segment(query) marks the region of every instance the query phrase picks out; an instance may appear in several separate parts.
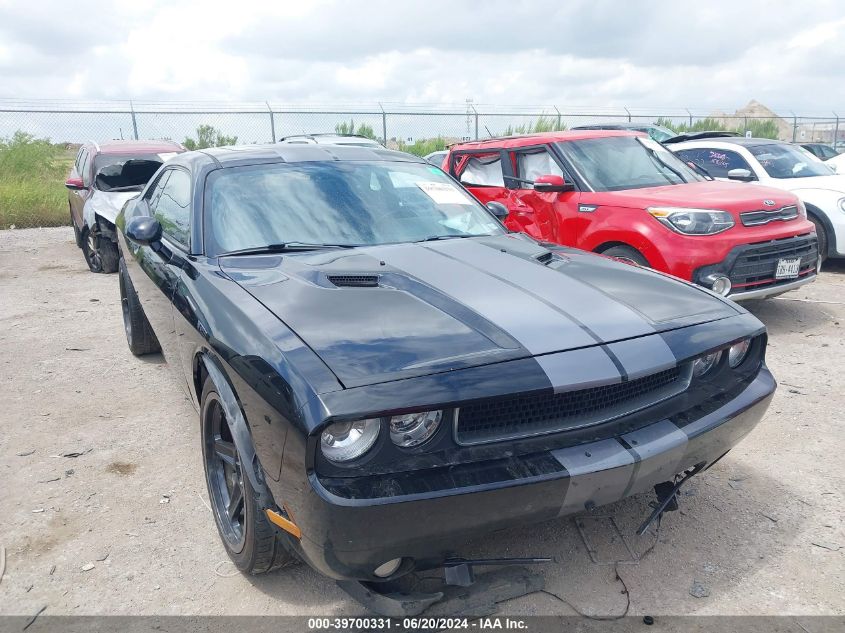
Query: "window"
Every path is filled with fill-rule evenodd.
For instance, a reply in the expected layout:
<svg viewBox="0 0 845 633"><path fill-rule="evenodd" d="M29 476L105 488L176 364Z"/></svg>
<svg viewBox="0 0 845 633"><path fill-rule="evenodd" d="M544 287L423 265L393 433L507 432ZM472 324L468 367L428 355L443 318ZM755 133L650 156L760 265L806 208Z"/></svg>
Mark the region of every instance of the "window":
<svg viewBox="0 0 845 633"><path fill-rule="evenodd" d="M517 176L521 179L531 181L535 181L538 177L546 175L555 175L565 177L560 167L548 151L544 149L540 151L524 152L516 154L517 168ZM518 187L524 189L533 189L533 185L526 182L517 182Z"/></svg>
<svg viewBox="0 0 845 633"><path fill-rule="evenodd" d="M79 175L82 178L83 184L86 188L90 186L91 182L91 171L90 166L92 155L86 151L82 161L82 165L81 170Z"/></svg>
<svg viewBox="0 0 845 633"><path fill-rule="evenodd" d="M614 191L671 185L705 180L665 148L648 137L632 136L611 136L556 143L558 147L568 159L579 174L594 191Z"/></svg>
<svg viewBox="0 0 845 633"><path fill-rule="evenodd" d="M502 169L501 154L497 152L496 153L480 154L467 157L459 179L461 183L471 186L491 186L504 187L504 181Z"/></svg>
<svg viewBox="0 0 845 633"><path fill-rule="evenodd" d="M81 176L82 172L82 168L87 152L84 147L79 150L75 163L75 168L77 175Z"/></svg>
<svg viewBox="0 0 845 633"><path fill-rule="evenodd" d="M151 199L151 206L154 215L162 225L163 233L184 246L189 246L190 203L191 180L187 173L178 169L169 170L158 183Z"/></svg>
<svg viewBox="0 0 845 633"><path fill-rule="evenodd" d="M676 152L678 156L701 167L714 178L727 178L729 170L738 169L746 169L754 175L753 171L745 159L736 152L728 150L709 148L699 148L695 149L683 149Z"/></svg>
<svg viewBox="0 0 845 633"><path fill-rule="evenodd" d="M813 156L804 149L788 144L771 143L748 148L769 176L777 179L800 178L804 177L833 175L835 173L830 167Z"/></svg>
<svg viewBox="0 0 845 633"><path fill-rule="evenodd" d="M439 169L428 164L383 161L304 161L226 168L213 171L206 184L206 245L210 253L222 253L274 244L337 245L357 246L409 242L441 238L501 234L504 230L490 213ZM161 197L164 201L175 173Z"/></svg>

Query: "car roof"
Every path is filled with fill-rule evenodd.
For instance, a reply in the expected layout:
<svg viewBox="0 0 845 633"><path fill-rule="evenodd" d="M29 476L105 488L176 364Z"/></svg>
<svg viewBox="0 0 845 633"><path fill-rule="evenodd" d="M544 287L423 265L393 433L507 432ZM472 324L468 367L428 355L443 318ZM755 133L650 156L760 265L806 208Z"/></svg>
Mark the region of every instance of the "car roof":
<svg viewBox="0 0 845 633"><path fill-rule="evenodd" d="M318 143L332 144L338 141L352 143L360 141L366 141L368 145L382 145L378 141L363 135L355 134L325 133L314 133L310 134L297 134L284 136L277 141L279 143L286 143L293 139L308 139Z"/></svg>
<svg viewBox="0 0 845 633"><path fill-rule="evenodd" d="M468 142L457 144L451 147L452 151L460 150L494 148L510 148L530 146L550 142L562 142L582 140L597 138L627 136L631 137L640 136L646 136L643 132L624 130L568 130L570 131L547 132L494 138Z"/></svg>
<svg viewBox="0 0 845 633"><path fill-rule="evenodd" d="M90 144L96 147L98 153L110 154L143 153L184 152L185 148L181 144L168 140L109 140L98 142L90 141Z"/></svg>
<svg viewBox="0 0 845 633"><path fill-rule="evenodd" d="M194 164L200 162L212 162L218 165L227 167L250 164L290 162L348 161L369 161L412 162L428 164L423 158L402 152L390 150L375 146L371 147L336 145L298 144L276 144L230 146L211 148L185 153L171 159L170 163Z"/></svg>
<svg viewBox="0 0 845 633"><path fill-rule="evenodd" d="M631 130L635 130L641 128L653 128L662 127L652 123L619 122L606 122L608 123L588 124L570 127L570 130L599 130L606 129Z"/></svg>
<svg viewBox="0 0 845 633"><path fill-rule="evenodd" d="M788 144L787 142L774 139L736 136L727 136L723 137L708 137L677 141L670 140L665 143L669 144L689 142L702 143L722 143L736 145L746 147L755 147L767 145L779 145Z"/></svg>

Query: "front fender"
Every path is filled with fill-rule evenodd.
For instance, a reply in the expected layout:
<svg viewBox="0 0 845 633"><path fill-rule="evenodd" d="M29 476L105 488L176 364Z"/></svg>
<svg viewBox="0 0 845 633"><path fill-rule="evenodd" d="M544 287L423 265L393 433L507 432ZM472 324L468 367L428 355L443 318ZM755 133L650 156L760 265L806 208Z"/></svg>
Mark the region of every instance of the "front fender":
<svg viewBox="0 0 845 633"><path fill-rule="evenodd" d="M255 450L250 431L238 399L229 381L215 358L207 353L202 353L201 360L222 402L233 440L242 462L246 467L242 469L246 474L253 489L258 496L258 504L261 509L273 507L274 503L273 498L265 482L262 468Z"/></svg>

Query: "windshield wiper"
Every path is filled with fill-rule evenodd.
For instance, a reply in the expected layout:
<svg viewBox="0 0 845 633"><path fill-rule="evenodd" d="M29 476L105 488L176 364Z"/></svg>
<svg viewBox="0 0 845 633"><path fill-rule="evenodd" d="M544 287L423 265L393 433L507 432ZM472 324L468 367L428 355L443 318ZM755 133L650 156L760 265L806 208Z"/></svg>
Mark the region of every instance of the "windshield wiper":
<svg viewBox="0 0 845 633"><path fill-rule="evenodd" d="M417 243L422 242L436 241L443 240L453 239L468 238L476 237L489 236L489 234L449 234L445 235L438 235L430 236L420 240L416 240Z"/></svg>
<svg viewBox="0 0 845 633"><path fill-rule="evenodd" d="M290 252L337 248L344 249L354 248L358 245L350 244L314 244L299 242L286 242L242 249L227 252L220 255L221 257L225 256L267 254Z"/></svg>

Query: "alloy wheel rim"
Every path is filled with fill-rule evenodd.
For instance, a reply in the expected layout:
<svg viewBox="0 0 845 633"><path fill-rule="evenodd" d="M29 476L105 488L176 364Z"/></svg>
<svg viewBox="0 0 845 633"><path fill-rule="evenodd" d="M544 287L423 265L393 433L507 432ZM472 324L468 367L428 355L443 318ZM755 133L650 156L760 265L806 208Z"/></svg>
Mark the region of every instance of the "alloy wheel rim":
<svg viewBox="0 0 845 633"><path fill-rule="evenodd" d="M241 461L233 440L226 415L218 398L214 397L206 408L206 447L205 456L207 477L212 504L217 521L224 539L231 549L238 552L243 548L245 541L245 494Z"/></svg>
<svg viewBox="0 0 845 633"><path fill-rule="evenodd" d="M90 266L97 270L101 269L102 265L101 257L96 247L96 240L94 235L89 231L86 238L87 249L86 250L86 255Z"/></svg>

